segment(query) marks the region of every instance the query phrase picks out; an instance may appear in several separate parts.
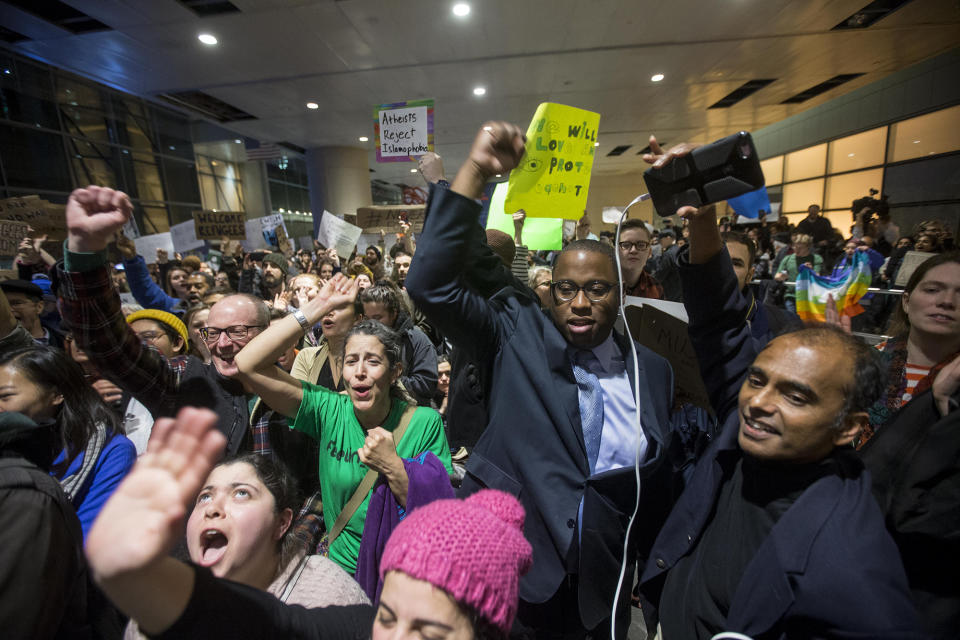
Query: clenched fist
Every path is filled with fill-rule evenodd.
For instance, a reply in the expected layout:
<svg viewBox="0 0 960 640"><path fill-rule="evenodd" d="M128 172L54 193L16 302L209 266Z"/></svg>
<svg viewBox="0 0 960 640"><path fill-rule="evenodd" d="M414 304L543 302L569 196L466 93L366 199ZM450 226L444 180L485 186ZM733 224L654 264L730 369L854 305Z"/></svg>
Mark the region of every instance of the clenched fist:
<svg viewBox="0 0 960 640"><path fill-rule="evenodd" d="M69 197L66 209L66 221L68 232L68 250L76 252L91 252L104 250L115 236L129 220L132 214L132 205L126 193L105 187L91 186L86 188L74 190Z"/></svg>

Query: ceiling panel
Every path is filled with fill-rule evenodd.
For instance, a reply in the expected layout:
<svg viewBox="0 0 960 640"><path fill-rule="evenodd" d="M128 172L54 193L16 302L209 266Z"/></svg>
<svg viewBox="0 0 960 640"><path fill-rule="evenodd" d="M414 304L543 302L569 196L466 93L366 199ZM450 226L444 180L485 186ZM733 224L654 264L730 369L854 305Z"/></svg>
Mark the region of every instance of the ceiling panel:
<svg viewBox="0 0 960 640"><path fill-rule="evenodd" d="M500 118L526 124L540 101L556 101L601 112L597 172L630 171L642 166L636 153L654 131L670 142L718 137L736 129L756 129L816 106L960 44L960 7L956 0L916 0L866 30L836 32L829 29L864 5L868 0L674 0L670 2L619 0L474 0L467 20L452 16L449 3L432 0L232 0L242 11L203 19L173 0L66 0L73 6L112 27L110 31L75 36L0 1L0 23L32 38L10 48L107 84L147 97L170 91L201 90L253 115L258 119L227 125L237 132L265 141L288 141L301 146L350 145L372 150L372 143L359 143L358 136L372 137L372 110L375 104L409 99L436 98L436 140L451 172L464 157L480 122ZM840 73L866 73L862 77L799 105L780 105L780 101ZM775 77L774 82L729 109L706 108L748 80ZM410 164L375 164L376 177L408 180ZM215 48L201 45L195 37L206 30L221 40ZM621 156L607 159L605 152L624 143L632 146ZM485 85L488 93L480 99L471 94L474 86ZM322 105L316 112L304 108L309 100ZM660 84L649 79L655 72L667 76Z"/></svg>

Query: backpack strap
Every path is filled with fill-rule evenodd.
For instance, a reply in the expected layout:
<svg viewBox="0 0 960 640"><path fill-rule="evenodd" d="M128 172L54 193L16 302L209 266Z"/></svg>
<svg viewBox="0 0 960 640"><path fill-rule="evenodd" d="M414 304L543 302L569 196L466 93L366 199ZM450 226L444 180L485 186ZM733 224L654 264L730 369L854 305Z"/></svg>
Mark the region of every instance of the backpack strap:
<svg viewBox="0 0 960 640"><path fill-rule="evenodd" d="M377 481L379 473L373 469L369 469L355 491L339 514L328 536L328 543L331 547L334 541L344 529ZM395 446L398 446L406 431L417 408L416 406L408 405L401 416L397 426L393 432Z"/></svg>

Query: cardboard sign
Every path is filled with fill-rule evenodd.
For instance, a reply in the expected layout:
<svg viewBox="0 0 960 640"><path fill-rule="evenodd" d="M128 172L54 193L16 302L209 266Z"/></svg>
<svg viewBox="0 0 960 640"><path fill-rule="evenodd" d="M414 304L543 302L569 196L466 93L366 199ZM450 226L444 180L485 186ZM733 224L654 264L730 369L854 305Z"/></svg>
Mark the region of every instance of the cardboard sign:
<svg viewBox="0 0 960 640"><path fill-rule="evenodd" d="M378 162L414 161L420 156L434 149L434 99L415 101L409 101L378 105L374 111L374 129Z"/></svg>
<svg viewBox="0 0 960 640"><path fill-rule="evenodd" d="M66 235L65 206L51 203L36 196L26 196L0 200L0 220L5 220L28 223L37 234L47 234L52 239L64 239Z"/></svg>
<svg viewBox="0 0 960 640"><path fill-rule="evenodd" d="M708 396L700 374L699 365L687 332L687 322L650 303L659 301L629 297L626 301L626 315L631 334L635 340L668 360L673 370L677 394L679 399L712 412Z"/></svg>
<svg viewBox="0 0 960 640"><path fill-rule="evenodd" d="M521 240L530 251L547 250L562 250L563 226L563 220L558 218L535 218L527 217L524 221ZM504 204L507 188L507 183L501 183L496 186L490 200L490 204L486 228L499 230L513 237L515 232L512 213L508 214L504 212Z"/></svg>
<svg viewBox="0 0 960 640"><path fill-rule="evenodd" d="M362 233L359 238L356 245L359 253L364 253L369 246L376 246L379 250L380 242L379 233ZM388 256L390 250L398 241L396 233L386 233L384 239L384 246L385 252Z"/></svg>
<svg viewBox="0 0 960 640"><path fill-rule="evenodd" d="M148 235L134 239L138 255L142 256L148 264L156 261L157 248L165 250L170 258L173 258L175 251L172 239L172 235L170 231L161 233Z"/></svg>
<svg viewBox="0 0 960 640"><path fill-rule="evenodd" d="M905 287L913 273L924 261L938 254L916 251L910 251L905 254L895 279L894 286L901 287Z"/></svg>
<svg viewBox="0 0 960 640"><path fill-rule="evenodd" d="M327 248L335 248L340 256L346 257L351 255L363 230L337 217L328 211L324 210L318 231L318 241Z"/></svg>
<svg viewBox="0 0 960 640"><path fill-rule="evenodd" d="M554 103L540 103L526 134L527 138L524 156L520 165L511 171L505 205L507 211L525 210L528 217L562 218L575 221L584 215L595 150L595 143L601 114Z"/></svg>
<svg viewBox="0 0 960 640"><path fill-rule="evenodd" d="M17 254L19 245L22 239L30 235L30 225L24 222L5 220L0 220L0 258L14 258Z"/></svg>
<svg viewBox="0 0 960 640"><path fill-rule="evenodd" d="M422 229L426 213L426 205L392 205L390 206L380 206L362 207L357 210L357 220L356 225L364 230L364 233L378 233L382 229L387 232L400 232L401 228L399 223L401 216L405 216L415 233L419 233Z"/></svg>
<svg viewBox="0 0 960 640"><path fill-rule="evenodd" d="M282 253L289 258L293 256L294 252L294 248L286 232L285 226L282 225L275 227L274 232L277 239L277 245L281 253Z"/></svg>
<svg viewBox="0 0 960 640"><path fill-rule="evenodd" d="M195 237L201 240L218 240L224 238L242 240L246 238L245 220L246 216L243 212L207 211L193 211L193 218L195 225Z"/></svg>
<svg viewBox="0 0 960 640"><path fill-rule="evenodd" d="M195 232L195 224L193 220L189 220L170 227L170 234L175 251L182 253L205 246L204 241L196 237Z"/></svg>

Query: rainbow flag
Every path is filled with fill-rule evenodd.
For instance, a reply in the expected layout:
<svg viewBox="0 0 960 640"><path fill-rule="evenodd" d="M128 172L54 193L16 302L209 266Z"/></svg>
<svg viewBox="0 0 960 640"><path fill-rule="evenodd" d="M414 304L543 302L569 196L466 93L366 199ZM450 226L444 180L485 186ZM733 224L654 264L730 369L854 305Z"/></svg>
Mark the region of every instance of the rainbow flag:
<svg viewBox="0 0 960 640"><path fill-rule="evenodd" d="M828 294L832 295L839 315L854 316L865 311L858 302L866 293L871 281L872 275L868 257L865 252L857 251L850 269L836 278L816 275L808 265L801 265L796 284L796 304L798 316L803 320L825 321L824 309Z"/></svg>

